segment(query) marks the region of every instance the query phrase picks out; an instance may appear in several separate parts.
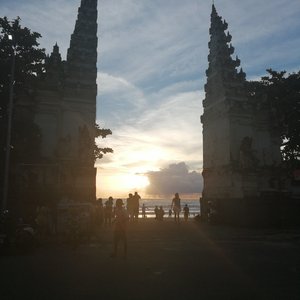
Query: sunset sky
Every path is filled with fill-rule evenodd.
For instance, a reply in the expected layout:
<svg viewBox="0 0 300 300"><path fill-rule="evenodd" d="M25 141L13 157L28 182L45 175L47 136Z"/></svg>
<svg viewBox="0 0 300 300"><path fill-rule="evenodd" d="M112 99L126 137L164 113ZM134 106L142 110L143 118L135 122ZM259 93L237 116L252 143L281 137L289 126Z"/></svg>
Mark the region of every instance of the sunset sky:
<svg viewBox="0 0 300 300"><path fill-rule="evenodd" d="M205 73L207 62L211 5L212 1L190 0L99 0L98 5L98 76L97 121L102 127L110 128L114 134L99 142L105 147L112 147L115 151L98 162L97 195L103 197L110 195L124 197L130 192L138 190L143 197L162 197L178 192L199 197L202 190L202 128L199 117L202 113L203 88L206 81ZM277 70L298 71L300 67L300 0L215 0L215 5L218 12L228 23L233 45L248 79L257 79L266 74L265 69L270 68ZM42 34L40 42L49 54L54 44L58 43L64 60L69 46L70 36L73 31L80 0L0 0L1 16L6 16L10 19L20 16L22 25Z"/></svg>

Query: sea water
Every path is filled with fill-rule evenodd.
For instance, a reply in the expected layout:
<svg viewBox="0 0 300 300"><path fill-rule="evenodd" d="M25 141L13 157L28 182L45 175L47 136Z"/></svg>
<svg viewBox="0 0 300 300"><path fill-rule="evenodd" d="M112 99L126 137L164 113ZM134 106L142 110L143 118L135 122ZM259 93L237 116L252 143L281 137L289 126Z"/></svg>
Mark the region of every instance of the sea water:
<svg viewBox="0 0 300 300"><path fill-rule="evenodd" d="M153 218L155 217L154 210L155 206L159 206L158 207L162 206L165 212L164 218L169 216L169 211L171 208L172 200L170 199L143 199L141 200L140 201L140 212L139 217L142 217L142 205L145 204L146 210L146 214L147 218ZM194 217L200 213L200 205L199 200L193 199L181 199L181 211L180 215L183 216L183 207L187 204L189 208L190 215L189 216L190 218ZM172 216L174 216L173 213L172 211Z"/></svg>

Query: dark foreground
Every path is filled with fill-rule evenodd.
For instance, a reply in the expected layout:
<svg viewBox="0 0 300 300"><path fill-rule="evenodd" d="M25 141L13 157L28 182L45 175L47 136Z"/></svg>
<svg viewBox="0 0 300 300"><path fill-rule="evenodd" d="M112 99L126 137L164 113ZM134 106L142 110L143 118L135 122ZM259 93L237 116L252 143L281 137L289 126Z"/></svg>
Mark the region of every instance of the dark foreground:
<svg viewBox="0 0 300 300"><path fill-rule="evenodd" d="M8 256L0 257L0 299L118 299L270 299L300 299L300 230L254 230L202 225L190 220L186 223L176 224L171 220L160 222L148 219L129 225L129 249L127 261L120 257L110 258L112 246L112 234L110 228L101 228L98 237L74 250L68 244L47 243L39 247L34 254L19 256Z"/></svg>

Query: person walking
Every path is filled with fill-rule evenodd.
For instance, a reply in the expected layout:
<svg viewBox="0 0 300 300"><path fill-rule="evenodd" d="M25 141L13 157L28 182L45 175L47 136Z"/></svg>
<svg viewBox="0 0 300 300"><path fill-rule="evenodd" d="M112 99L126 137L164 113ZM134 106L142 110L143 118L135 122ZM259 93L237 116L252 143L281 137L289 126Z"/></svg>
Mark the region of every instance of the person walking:
<svg viewBox="0 0 300 300"><path fill-rule="evenodd" d="M118 246L120 242L123 243L123 258L125 259L127 256L127 230L128 216L127 212L123 207L123 200L121 199L117 199L116 202L115 217L114 221L113 238L113 243L114 245L113 252L110 257L116 257L118 252Z"/></svg>

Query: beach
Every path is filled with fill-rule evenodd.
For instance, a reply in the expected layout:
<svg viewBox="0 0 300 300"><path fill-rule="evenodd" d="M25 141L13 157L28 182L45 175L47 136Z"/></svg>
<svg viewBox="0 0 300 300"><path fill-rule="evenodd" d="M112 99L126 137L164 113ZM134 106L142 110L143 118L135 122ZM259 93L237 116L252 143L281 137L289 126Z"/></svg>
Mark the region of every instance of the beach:
<svg viewBox="0 0 300 300"><path fill-rule="evenodd" d="M182 221L177 225L172 218L157 222L152 217L128 224L128 255L125 260L121 254L115 258L110 257L112 249L112 227L101 227L90 240L79 245L77 249L72 249L69 245L51 240L41 246L32 254L0 257L1 275L0 299L7 299L174 299L299 299L300 291L300 229L252 229L205 225L190 219L186 222Z"/></svg>

